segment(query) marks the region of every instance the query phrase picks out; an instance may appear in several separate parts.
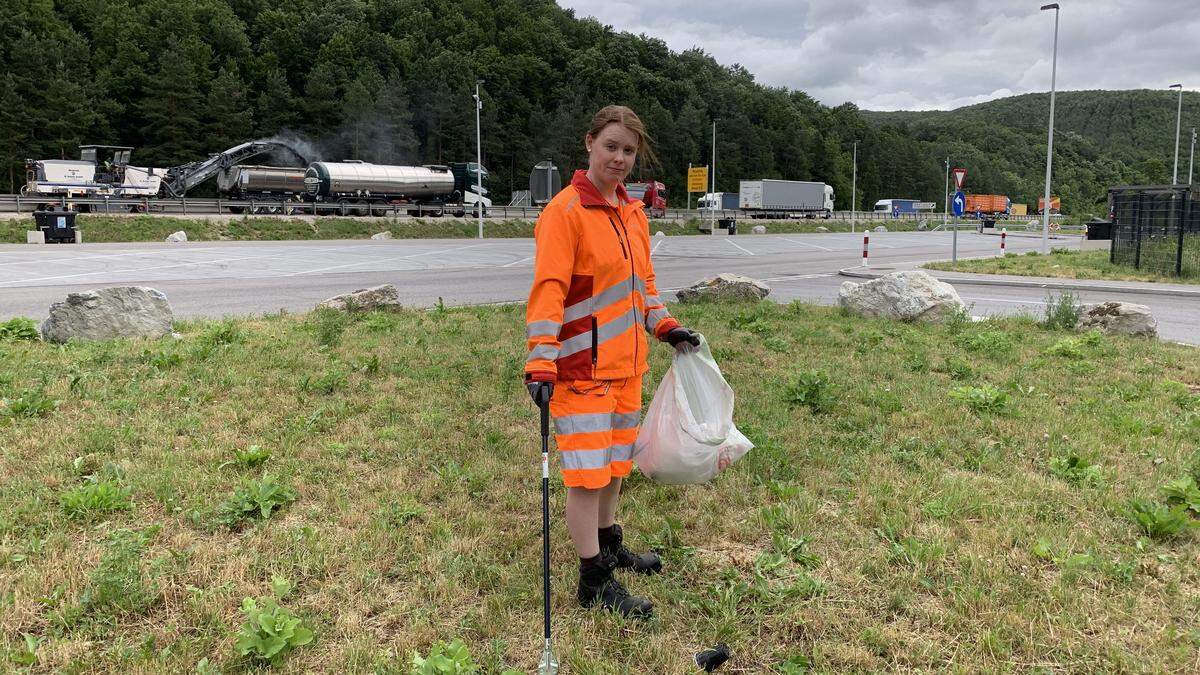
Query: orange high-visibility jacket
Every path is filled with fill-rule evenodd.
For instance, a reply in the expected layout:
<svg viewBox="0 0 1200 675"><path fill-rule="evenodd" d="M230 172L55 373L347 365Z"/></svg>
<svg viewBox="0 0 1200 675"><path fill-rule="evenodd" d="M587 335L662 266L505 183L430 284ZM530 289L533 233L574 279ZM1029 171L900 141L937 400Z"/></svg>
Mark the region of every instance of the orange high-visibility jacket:
<svg viewBox="0 0 1200 675"><path fill-rule="evenodd" d="M670 316L657 293L651 260L648 222L640 201L630 199L621 186L617 186L618 208L608 204L582 170L576 172L569 186L560 191L544 209L535 228L535 272L527 309L528 356L525 367L526 379L542 381L569 380L608 380L639 376L647 371L648 340L642 329L660 339L680 324Z"/></svg>

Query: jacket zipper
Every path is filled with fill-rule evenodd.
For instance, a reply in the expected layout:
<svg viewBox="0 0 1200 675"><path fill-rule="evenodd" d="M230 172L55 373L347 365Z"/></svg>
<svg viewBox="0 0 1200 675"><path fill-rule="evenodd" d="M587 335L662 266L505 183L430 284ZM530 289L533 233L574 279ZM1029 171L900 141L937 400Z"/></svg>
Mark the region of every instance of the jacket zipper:
<svg viewBox="0 0 1200 675"><path fill-rule="evenodd" d="M631 273L630 280L630 296L636 295L635 277L636 279L635 262L631 255L625 255L626 259L629 260ZM618 238L622 243L622 252L625 253L624 242L628 240L628 232L618 208L617 213L617 217L621 224L621 230L625 233L624 241L618 232ZM634 346L634 365L636 370L637 359L638 355L638 344L637 339L640 332L637 325L638 321L635 325ZM636 310L636 303L631 298L631 307ZM616 231L616 225L610 217L610 222ZM631 243L630 245L630 254L631 252Z"/></svg>
<svg viewBox="0 0 1200 675"><path fill-rule="evenodd" d="M628 260L631 257L627 253L624 240L618 230L616 223L609 216L610 224L613 228L616 235L622 251L623 257ZM620 217L618 213L618 220Z"/></svg>

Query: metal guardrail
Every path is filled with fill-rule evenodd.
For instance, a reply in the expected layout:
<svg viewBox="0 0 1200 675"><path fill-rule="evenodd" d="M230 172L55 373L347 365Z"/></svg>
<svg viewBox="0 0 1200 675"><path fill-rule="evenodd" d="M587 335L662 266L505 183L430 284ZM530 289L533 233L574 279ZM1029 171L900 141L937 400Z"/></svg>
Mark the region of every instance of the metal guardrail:
<svg viewBox="0 0 1200 675"><path fill-rule="evenodd" d="M32 213L44 204L86 206L88 212L95 214L151 213L181 215L213 215L220 214L243 215L319 216L429 217L437 217L445 213L454 214L456 210L433 206L421 206L401 204L347 204L316 202L288 202L210 198L96 198L34 197L26 195L0 195L0 212ZM941 224L941 213L921 213L893 215L888 212L854 212L855 222L896 222L925 220L932 226ZM492 205L484 216L491 219L534 219L541 213L541 207ZM685 221L691 219L702 221L714 219L714 212L707 210L670 208L665 211L665 220ZM752 219L754 214L739 210L721 210L715 212L716 219ZM1019 222L1040 221L1040 216L1005 216L1004 221ZM850 211L834 211L828 220L850 221ZM467 207L462 218L475 218L473 210ZM825 220L824 215L812 214L816 220ZM1052 215L1051 220L1062 220L1060 215Z"/></svg>

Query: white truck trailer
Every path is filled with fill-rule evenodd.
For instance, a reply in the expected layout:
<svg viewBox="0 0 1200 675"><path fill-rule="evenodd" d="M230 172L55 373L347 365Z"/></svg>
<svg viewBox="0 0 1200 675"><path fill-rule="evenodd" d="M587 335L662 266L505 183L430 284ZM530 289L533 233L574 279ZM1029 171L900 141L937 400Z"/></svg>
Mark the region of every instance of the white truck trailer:
<svg viewBox="0 0 1200 675"><path fill-rule="evenodd" d="M819 217L831 218L834 202L834 193L831 186L820 182L780 180L776 179L740 180L739 207L753 218L773 218L780 219L804 217L811 218Z"/></svg>

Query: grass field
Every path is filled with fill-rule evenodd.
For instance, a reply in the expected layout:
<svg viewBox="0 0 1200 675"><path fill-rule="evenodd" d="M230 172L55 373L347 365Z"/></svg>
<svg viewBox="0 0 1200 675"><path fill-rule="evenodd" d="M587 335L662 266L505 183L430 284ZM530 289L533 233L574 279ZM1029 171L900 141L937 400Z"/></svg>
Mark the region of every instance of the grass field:
<svg viewBox="0 0 1200 675"><path fill-rule="evenodd" d="M116 216L82 215L76 218L86 243L162 241L171 233L181 230L186 232L190 241L245 241L363 239L387 229L397 238L476 238L478 233L477 221L448 218L414 219L322 217L318 218L238 217L223 219L184 218L139 215ZM800 220L780 221L757 221L745 219L738 222L739 234L750 235L753 225L764 224L770 233L811 233L822 227L834 232L851 230L849 221ZM534 222L526 220L485 220L485 235L490 238L532 238ZM0 219L0 243L26 243L26 231L34 228L33 218L21 219ZM668 236L700 235L699 221L653 220L650 224L651 233L661 231ZM917 226L909 220L885 223L891 231L912 230ZM864 222L859 222L857 228L860 232Z"/></svg>
<svg viewBox="0 0 1200 675"><path fill-rule="evenodd" d="M1072 251L1064 249L1051 249L1051 254L1045 255L1035 252L1020 254L1009 253L1005 257L960 261L955 265L948 261L929 263L922 266L929 269L960 271L964 272L1081 279L1164 282L1200 284L1200 275L1167 276L1129 266L1113 264L1109 260L1109 252L1101 250L1083 251Z"/></svg>
<svg viewBox="0 0 1200 675"><path fill-rule="evenodd" d="M554 488L554 623L558 656L571 673L691 673L691 653L723 640L735 654L723 672L1011 671L1020 672L1195 672L1200 666L1200 547L1192 528L1200 501L1200 359L1190 346L1046 331L1031 318L925 327L849 318L828 307L764 304L674 307L682 322L705 333L738 397L736 420L758 447L709 485L679 487L629 479L620 517L633 546L661 550L668 573L627 583L656 602L656 617L644 625L578 607L573 600L576 562L561 516L563 490ZM522 306L342 315L327 313L179 324L180 339L57 346L6 339L0 351L0 670L27 667L45 673L251 672L275 647L278 672L410 672L413 657L459 638L482 672L533 671L541 648L539 445L535 413L519 380L524 358ZM647 400L669 362L666 347L654 348ZM279 642L246 620L281 626Z"/></svg>

